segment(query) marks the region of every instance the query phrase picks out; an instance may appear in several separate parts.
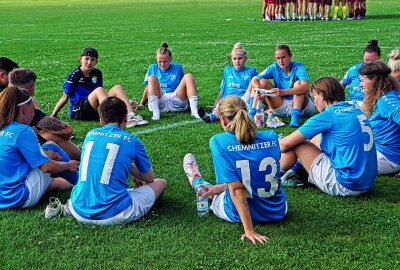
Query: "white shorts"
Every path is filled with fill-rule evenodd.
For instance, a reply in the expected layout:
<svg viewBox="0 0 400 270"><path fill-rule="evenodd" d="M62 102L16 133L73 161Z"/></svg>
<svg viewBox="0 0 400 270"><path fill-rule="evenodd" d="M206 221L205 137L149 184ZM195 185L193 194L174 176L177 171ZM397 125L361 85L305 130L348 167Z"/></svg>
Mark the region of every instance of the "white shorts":
<svg viewBox="0 0 400 270"><path fill-rule="evenodd" d="M284 99L284 102L281 107L278 108L272 111L277 115L280 116L288 117L292 115L291 114L293 107L293 100L290 100ZM309 117L315 114L315 106L312 100L309 97L307 106L304 109L301 114L301 117Z"/></svg>
<svg viewBox="0 0 400 270"><path fill-rule="evenodd" d="M174 112L183 111L187 110L189 105L187 100L182 101L177 95L176 97L176 91L175 91L171 93L163 93L163 94L159 100L159 106L160 112ZM151 112L152 110L149 102L148 107Z"/></svg>
<svg viewBox="0 0 400 270"><path fill-rule="evenodd" d="M377 156L378 170L378 174L391 174L400 171L400 164L397 164L387 159L381 152L377 151Z"/></svg>
<svg viewBox="0 0 400 270"><path fill-rule="evenodd" d="M226 192L224 190L224 192L218 195L214 196L210 208L216 216L222 219L227 221L232 222L226 214L225 210L224 209L224 197ZM287 201L285 202L286 206L285 215L287 214L288 208Z"/></svg>
<svg viewBox="0 0 400 270"><path fill-rule="evenodd" d="M315 185L322 191L327 194L334 196L357 196L366 192L367 191L353 191L346 188L339 183L336 179L335 170L332 166L331 162L329 158L325 153L321 153L313 162L310 171L308 179L309 182Z"/></svg>
<svg viewBox="0 0 400 270"><path fill-rule="evenodd" d="M141 218L151 209L155 202L155 194L151 187L145 185L138 188L128 190L132 199L132 204L120 213L112 217L106 219L100 220L93 220L84 218L80 216L74 210L72 205L71 200L68 201L69 207L73 216L80 222L89 224L100 225L120 225L132 222Z"/></svg>
<svg viewBox="0 0 400 270"><path fill-rule="evenodd" d="M35 206L39 201L52 181L52 179L48 173L44 173L38 168L33 168L26 177L25 180L25 184L27 187L29 191L29 196L27 200L22 207L23 208L29 208Z"/></svg>
<svg viewBox="0 0 400 270"><path fill-rule="evenodd" d="M222 219L227 221L232 222L226 214L226 213L224 209L224 197L226 192L224 191L223 193L214 196L210 208L216 216Z"/></svg>

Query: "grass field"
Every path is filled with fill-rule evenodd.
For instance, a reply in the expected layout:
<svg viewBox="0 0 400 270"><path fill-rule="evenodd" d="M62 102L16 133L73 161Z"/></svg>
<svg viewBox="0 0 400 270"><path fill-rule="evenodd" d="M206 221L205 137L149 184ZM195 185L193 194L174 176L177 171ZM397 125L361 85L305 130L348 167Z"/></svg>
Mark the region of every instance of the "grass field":
<svg viewBox="0 0 400 270"><path fill-rule="evenodd" d="M132 130L145 144L157 176L167 179L168 185L164 198L143 220L125 226L101 227L83 225L70 218L46 220L43 213L49 197L45 196L35 208L29 210L0 212L0 269L389 269L400 269L400 177L378 177L374 190L358 198L336 198L325 195L315 188L297 189L286 189L289 211L286 220L272 224L256 224L256 230L272 239L267 245L254 245L239 240L242 230L241 224L229 224L211 215L203 219L196 217L194 192L189 188L181 163L186 152L193 152L198 159L203 176L211 182L215 181L208 143L210 137L222 131L218 123L206 125L190 117L190 113L162 114L161 121ZM194 73L199 88L200 106L211 105L217 95L223 68L230 63L229 54L234 42L241 41L247 49L249 57L247 64L256 67L259 72L273 61L273 51L276 44L285 43L292 47L294 60L305 64L312 82L325 74L341 78L349 67L361 61L363 48L369 39L378 39L382 50L382 60L387 61L387 52L400 45L400 2L396 0L368 0L367 19L362 21L264 23L260 20L261 0L236 1L220 0L187 1L179 0L110 1L46 0L12 1L0 0L1 33L0 38L0 55L9 57L24 67L29 67L38 74L36 95L43 110L49 114L62 93L61 87L64 79L78 64L77 59L83 47L92 46L99 50L99 67L103 72L106 87L121 83L132 98L139 98L143 89L142 82L148 65L155 62L155 52L163 40L169 43L175 61L183 64L186 72ZM71 122L74 126L77 144L81 143L87 131L100 124L93 122ZM284 127L276 131L287 135L295 129ZM56 194L64 203L69 196L69 192ZM139 113L149 120L151 114L144 109ZM59 116L68 121L65 107Z"/></svg>

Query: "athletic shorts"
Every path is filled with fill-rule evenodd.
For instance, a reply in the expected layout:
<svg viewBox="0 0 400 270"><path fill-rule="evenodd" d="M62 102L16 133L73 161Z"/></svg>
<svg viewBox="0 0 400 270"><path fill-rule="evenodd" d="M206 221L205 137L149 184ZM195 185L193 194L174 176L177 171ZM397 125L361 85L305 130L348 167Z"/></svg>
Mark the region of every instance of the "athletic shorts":
<svg viewBox="0 0 400 270"><path fill-rule="evenodd" d="M377 156L378 170L378 174L390 174L395 173L400 171L400 164L397 164L387 159L381 152L377 151Z"/></svg>
<svg viewBox="0 0 400 270"><path fill-rule="evenodd" d="M97 121L99 120L99 115L97 111L91 105L88 99L88 97L84 98L86 99L81 99L77 105L75 107L71 114L71 119L78 120Z"/></svg>
<svg viewBox="0 0 400 270"><path fill-rule="evenodd" d="M308 0L308 3L321 3L321 0Z"/></svg>
<svg viewBox="0 0 400 270"><path fill-rule="evenodd" d="M225 190L223 193L214 196L210 208L216 216L222 219L227 221L232 222L226 214L225 210L224 209L224 197L226 193Z"/></svg>
<svg viewBox="0 0 400 270"><path fill-rule="evenodd" d="M22 207L23 208L29 208L35 206L39 201L52 181L52 179L48 173L44 173L38 168L33 168L28 174L25 178L25 184L27 187L29 191L29 196L27 200Z"/></svg>
<svg viewBox="0 0 400 270"><path fill-rule="evenodd" d="M159 100L159 106L160 112L174 112L183 111L187 110L189 105L187 100L182 101L177 95L176 97L176 93L175 91L171 93L164 93ZM150 106L150 102L149 101L148 106L149 110L152 111L152 110Z"/></svg>
<svg viewBox="0 0 400 270"><path fill-rule="evenodd" d="M106 219L100 220L93 220L84 218L80 216L76 213L70 200L68 202L69 209L70 209L73 216L80 222L89 224L100 225L120 225L129 223L137 220L141 218L148 213L151 208L154 204L156 199L155 194L152 188L145 185L138 188L132 189L127 189L130 194L132 201L131 205L127 207L124 211L112 217Z"/></svg>
<svg viewBox="0 0 400 270"><path fill-rule="evenodd" d="M268 4L275 4L275 0L267 0L268 2Z"/></svg>
<svg viewBox="0 0 400 270"><path fill-rule="evenodd" d="M355 0L347 0L347 3L355 3L357 1Z"/></svg>
<svg viewBox="0 0 400 270"><path fill-rule="evenodd" d="M282 5L286 4L286 0L275 0L275 4L278 5Z"/></svg>
<svg viewBox="0 0 400 270"><path fill-rule="evenodd" d="M362 194L367 191L353 191L346 188L339 183L336 179L335 170L332 166L331 162L329 158L325 153L321 153L313 162L310 171L308 179L309 182L317 186L320 190L329 195L336 196L357 196Z"/></svg>
<svg viewBox="0 0 400 270"><path fill-rule="evenodd" d="M223 193L214 196L210 208L216 216L220 218L229 222L232 222L226 214L225 210L224 209L224 197L226 193L225 190ZM288 209L287 200L286 202L286 206L285 215L286 215Z"/></svg>
<svg viewBox="0 0 400 270"><path fill-rule="evenodd" d="M321 0L321 4L324 6L325 5L331 6L332 4L332 0Z"/></svg>
<svg viewBox="0 0 400 270"><path fill-rule="evenodd" d="M284 99L284 102L281 107L278 108L272 111L277 115L280 116L288 117L291 116L293 100L290 100ZM305 109L302 111L301 116L302 117L308 117L312 116L315 112L315 106L310 97L308 100L308 103Z"/></svg>

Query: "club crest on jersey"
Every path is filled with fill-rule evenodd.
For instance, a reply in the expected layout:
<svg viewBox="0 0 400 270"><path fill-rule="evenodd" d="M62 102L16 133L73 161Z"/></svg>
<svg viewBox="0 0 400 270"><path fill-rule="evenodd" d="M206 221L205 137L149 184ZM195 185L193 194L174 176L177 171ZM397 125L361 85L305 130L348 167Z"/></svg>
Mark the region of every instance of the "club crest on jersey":
<svg viewBox="0 0 400 270"><path fill-rule="evenodd" d="M97 82L97 76L93 76L92 79L92 81L95 85Z"/></svg>
<svg viewBox="0 0 400 270"><path fill-rule="evenodd" d="M175 80L176 76L177 75L172 73L170 76L171 81L172 80Z"/></svg>
<svg viewBox="0 0 400 270"><path fill-rule="evenodd" d="M247 74L244 75L244 80L248 81L247 80L249 79L249 75Z"/></svg>

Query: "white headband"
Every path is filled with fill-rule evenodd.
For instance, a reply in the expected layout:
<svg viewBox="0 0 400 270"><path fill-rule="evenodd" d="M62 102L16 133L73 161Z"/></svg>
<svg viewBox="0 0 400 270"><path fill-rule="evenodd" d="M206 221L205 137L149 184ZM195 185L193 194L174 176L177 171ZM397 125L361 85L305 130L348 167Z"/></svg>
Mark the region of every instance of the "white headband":
<svg viewBox="0 0 400 270"><path fill-rule="evenodd" d="M32 99L31 95L27 100L18 104L17 103L17 107L19 107L26 104L32 100Z"/></svg>

